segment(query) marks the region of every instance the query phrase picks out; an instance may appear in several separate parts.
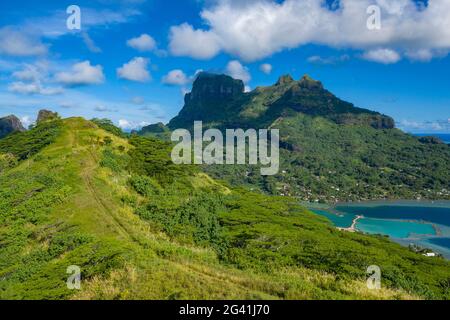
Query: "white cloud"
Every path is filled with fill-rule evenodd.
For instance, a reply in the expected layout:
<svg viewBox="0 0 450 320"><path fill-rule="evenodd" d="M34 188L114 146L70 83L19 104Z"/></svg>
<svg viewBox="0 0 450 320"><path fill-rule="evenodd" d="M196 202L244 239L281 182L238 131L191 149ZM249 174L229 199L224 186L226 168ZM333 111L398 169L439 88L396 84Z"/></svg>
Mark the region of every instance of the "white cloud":
<svg viewBox="0 0 450 320"><path fill-rule="evenodd" d="M245 83L247 83L251 80L251 76L249 72L247 67L243 66L239 61L235 60L228 62L226 69L226 73L232 77L236 79L240 79L241 80Z"/></svg>
<svg viewBox="0 0 450 320"><path fill-rule="evenodd" d="M85 44L89 50L90 51L94 53L100 53L102 52L101 48L98 47L93 40L89 35L87 32L83 32L82 31L81 36Z"/></svg>
<svg viewBox="0 0 450 320"><path fill-rule="evenodd" d="M100 112L114 112L117 110L113 110L109 108L104 105L97 105L94 109L95 111Z"/></svg>
<svg viewBox="0 0 450 320"><path fill-rule="evenodd" d="M5 27L0 29L0 54L3 54L13 56L33 56L46 54L48 49L40 40L33 36L24 32L21 32L10 27Z"/></svg>
<svg viewBox="0 0 450 320"><path fill-rule="evenodd" d="M127 119L120 119L118 122L118 126L122 129L127 131L128 130L134 130L139 129L150 124L149 122L145 121L138 122L126 120Z"/></svg>
<svg viewBox="0 0 450 320"><path fill-rule="evenodd" d="M404 12L408 5L409 0L376 0L377 4L385 10L388 14L397 15L402 15Z"/></svg>
<svg viewBox="0 0 450 320"><path fill-rule="evenodd" d="M130 47L142 52L147 51L151 51L156 49L156 44L155 40L149 35L147 34L143 34L138 37L134 38L133 38L127 41L127 45Z"/></svg>
<svg viewBox="0 0 450 320"><path fill-rule="evenodd" d="M48 82L49 63L46 61L38 61L33 64L24 64L22 68L12 73L11 77L20 80L11 83L8 87L8 91L15 93L21 94L32 95L36 94L47 95L54 95L62 93L64 90L60 87L51 87L44 84Z"/></svg>
<svg viewBox="0 0 450 320"><path fill-rule="evenodd" d="M83 32L86 32L92 28L106 28L112 25L120 24L129 22L135 17L139 16L141 12L135 9L127 9L121 10L107 9L91 8L83 6L81 11L82 19L82 28ZM60 10L56 10L52 15L35 17L27 19L24 22L20 27L21 30L25 30L31 34L47 38L56 38L73 32L67 28L65 22L68 16L65 10L65 6Z"/></svg>
<svg viewBox="0 0 450 320"><path fill-rule="evenodd" d="M35 122L28 116L24 116L20 118L20 120L22 124L25 128L27 128L32 124Z"/></svg>
<svg viewBox="0 0 450 320"><path fill-rule="evenodd" d="M8 87L8 91L16 93L25 94L35 94L40 92L40 90L39 86L35 83L14 82L13 82Z"/></svg>
<svg viewBox="0 0 450 320"><path fill-rule="evenodd" d="M409 120L405 119L400 121L398 125L402 130L409 132L425 133L430 132L443 132L447 133L450 132L450 119L425 121Z"/></svg>
<svg viewBox="0 0 450 320"><path fill-rule="evenodd" d="M417 50L411 50L406 52L406 56L412 60L417 61L425 61L423 62L430 61L432 58L433 60L433 55L438 55L436 52L436 54L431 51L432 50L424 49L421 49Z"/></svg>
<svg viewBox="0 0 450 320"><path fill-rule="evenodd" d="M104 82L105 78L103 73L103 69L101 65L92 66L89 61L86 61L74 64L69 72L60 72L55 75L55 79L56 81L68 86L76 86L96 84L100 84Z"/></svg>
<svg viewBox="0 0 450 320"><path fill-rule="evenodd" d="M397 63L401 58L399 54L395 51L390 49L374 49L376 50L372 50L365 52L362 56L362 58L366 60L385 64L390 64Z"/></svg>
<svg viewBox="0 0 450 320"><path fill-rule="evenodd" d="M36 81L40 80L43 76L43 70L39 70L39 68L35 65L26 64L23 69L16 71L12 73L12 77L13 77L19 80L26 81Z"/></svg>
<svg viewBox="0 0 450 320"><path fill-rule="evenodd" d="M266 74L270 74L271 73L273 68L271 64L265 63L260 65L260 71L261 71Z"/></svg>
<svg viewBox="0 0 450 320"><path fill-rule="evenodd" d="M347 55L336 56L324 57L323 57L316 55L308 58L307 61L312 64L321 65L336 65L349 60L351 58Z"/></svg>
<svg viewBox="0 0 450 320"><path fill-rule="evenodd" d="M11 71L15 70L20 66L18 62L9 60L1 59L0 57L0 71Z"/></svg>
<svg viewBox="0 0 450 320"><path fill-rule="evenodd" d="M126 63L121 67L117 69L117 73L118 77L132 81L141 82L145 82L150 80L151 76L147 68L150 60L142 57L136 57Z"/></svg>
<svg viewBox="0 0 450 320"><path fill-rule="evenodd" d="M136 96L132 98L131 101L133 104L140 105L144 104L145 100L143 97L139 96Z"/></svg>
<svg viewBox="0 0 450 320"><path fill-rule="evenodd" d="M169 39L172 54L208 59L223 51L236 56L245 61L259 60L280 51L312 43L338 48L350 48L364 51L373 56L372 51L382 48L396 52L400 57L411 51L428 50L434 58L437 51L447 53L450 49L450 0L437 0L429 1L427 6L419 6L412 0L377 0L381 8L382 24L381 30L368 30L367 25L367 7L374 4L374 0L341 0L339 9L331 10L319 0L286 0L282 2L273 0L258 0L248 1L218 0L200 13L206 27L198 30L187 24L172 27ZM373 59L382 62L398 60L392 53L383 59Z"/></svg>
<svg viewBox="0 0 450 320"><path fill-rule="evenodd" d="M9 85L8 87L8 91L15 93L21 94L25 94L32 95L30 94L52 95L59 94L63 92L63 89L59 87L48 87L42 86L41 82L40 81L36 81L28 83L23 82L21 81L17 81L19 82L14 82Z"/></svg>
<svg viewBox="0 0 450 320"><path fill-rule="evenodd" d="M185 74L185 72L179 69L176 69L171 71L162 78L162 82L167 85L180 86L181 88L181 94L184 96L187 92L188 94L189 90L187 86L193 83L197 77L198 74L204 70L200 69L199 69L195 71L195 73L189 76Z"/></svg>
<svg viewBox="0 0 450 320"><path fill-rule="evenodd" d="M170 38L169 48L171 53L175 56L189 56L198 59L209 59L218 54L221 49L220 40L216 34L208 31L194 30L191 25L185 23L181 25L171 27L169 39Z"/></svg>
<svg viewBox="0 0 450 320"><path fill-rule="evenodd" d="M123 129L125 130L129 129L132 129L132 125L131 124L128 120L124 119L120 119L118 123L118 126Z"/></svg>
<svg viewBox="0 0 450 320"><path fill-rule="evenodd" d="M190 80L183 71L179 69L171 70L168 74L163 77L162 82L166 84L173 85L178 85L180 86L188 84Z"/></svg>

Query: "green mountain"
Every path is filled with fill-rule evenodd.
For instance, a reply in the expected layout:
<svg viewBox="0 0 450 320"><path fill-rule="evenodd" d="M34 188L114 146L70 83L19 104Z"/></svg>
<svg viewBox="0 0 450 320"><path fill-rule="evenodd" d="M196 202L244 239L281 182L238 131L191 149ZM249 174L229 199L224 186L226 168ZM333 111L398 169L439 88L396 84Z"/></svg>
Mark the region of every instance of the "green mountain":
<svg viewBox="0 0 450 320"><path fill-rule="evenodd" d="M375 128L394 128L394 122L392 118L369 110L355 107L351 104L341 100L328 91L324 89L322 84L306 75L298 81L294 81L290 75L282 76L273 87L260 87L249 93L244 93L244 83L240 80L236 80L228 76L205 73L200 73L194 83L192 92L185 95L185 105L177 117L171 120L167 126L172 129L183 128L189 128L196 119L218 126L226 127L261 128L270 126L274 121L291 113L296 112L313 116L321 116L340 124L363 125L369 125Z"/></svg>
<svg viewBox="0 0 450 320"><path fill-rule="evenodd" d="M407 299L411 298L450 299L450 263L442 258L428 258L381 237L339 231L326 220L299 206L296 199L266 195L228 186L208 176L199 167L174 165L170 159L171 144L157 139L135 136L127 137L105 120L88 121L81 118L56 119L41 122L29 131L12 134L0 140L0 299ZM371 265L379 265L382 271L382 290L369 290L366 285L366 268ZM66 284L69 266L78 266L81 271L81 290L69 290Z"/></svg>
<svg viewBox="0 0 450 320"><path fill-rule="evenodd" d="M185 105L177 116L169 122L168 128L172 130L179 128L192 128L194 121L202 120L204 127L227 128L276 128L280 130L281 163L279 176L261 177L259 168L250 166L207 166L203 169L216 178L223 179L234 185L240 185L259 189L270 194L295 196L306 201L332 202L337 201L379 199L450 199L450 148L444 144L434 143L428 139L419 139L396 129L392 118L370 110L359 108L338 98L324 88L321 83L306 76L297 81L288 75L281 77L275 85L267 87L259 87L245 94L243 82L227 76L201 73L193 84L192 92L185 95ZM146 135L154 135L152 127L145 127L142 132Z"/></svg>

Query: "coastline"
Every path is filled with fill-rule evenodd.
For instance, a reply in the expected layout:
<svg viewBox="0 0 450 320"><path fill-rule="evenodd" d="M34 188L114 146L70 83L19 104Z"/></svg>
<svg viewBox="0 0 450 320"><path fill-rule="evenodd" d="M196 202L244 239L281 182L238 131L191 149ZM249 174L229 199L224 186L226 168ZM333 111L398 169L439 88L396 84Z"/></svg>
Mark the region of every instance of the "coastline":
<svg viewBox="0 0 450 320"><path fill-rule="evenodd" d="M369 216L363 215L365 206L368 210L374 207L395 207L402 212L402 207L424 207L423 211L427 211L427 207L440 209L450 209L450 201L446 200L435 201L423 200L384 201L374 201L366 202L366 201L347 203L340 203L341 206L350 206L354 207L350 213L345 212L341 207L342 212L338 210L339 205L321 204L315 203L307 207L317 215L326 216L332 223L336 229L347 232L359 232L366 233L365 231L358 228L358 222L364 218L371 220L380 220L380 227L385 223L381 221L389 222L412 223L426 225L430 228L417 233L413 231L415 227L412 228L406 236L405 232L410 229L405 225L404 235L399 238L386 229L386 233L380 232L380 234L386 234L391 241L407 246L413 243L423 248L428 248L446 257L446 259L450 259L450 247L428 243L428 239L441 238L449 238L450 234L449 232L450 228L446 225L442 225L436 222L426 220L425 216L417 217L419 219L404 218L391 218L387 217L379 218L373 218ZM371 224L378 224L378 222L372 221ZM329 217L334 215L336 219ZM372 231L367 234L375 234ZM362 207L359 210L355 207Z"/></svg>
<svg viewBox="0 0 450 320"><path fill-rule="evenodd" d="M450 208L450 200L446 199L433 200L425 199L418 200L416 199L373 199L371 200L366 200L344 201L339 201L327 203L318 203L314 202L300 201L300 205L301 204L309 208L324 209L331 209L341 205L350 206L359 206L363 205L372 206L370 205L378 206L384 204L392 206L404 206L413 205L417 207L425 207L429 206L446 208Z"/></svg>
<svg viewBox="0 0 450 320"><path fill-rule="evenodd" d="M359 231L356 227L358 220L362 219L365 217L362 215L358 215L353 219L352 224L350 227L346 228L337 227L338 230L350 232L359 232Z"/></svg>

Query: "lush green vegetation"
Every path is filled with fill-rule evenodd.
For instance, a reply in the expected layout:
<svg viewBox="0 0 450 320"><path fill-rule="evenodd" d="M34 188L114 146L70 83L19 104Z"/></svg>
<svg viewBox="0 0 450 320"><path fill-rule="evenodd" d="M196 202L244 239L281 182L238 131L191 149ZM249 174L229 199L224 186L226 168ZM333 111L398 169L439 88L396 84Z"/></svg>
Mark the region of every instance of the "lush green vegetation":
<svg viewBox="0 0 450 320"><path fill-rule="evenodd" d="M244 269L274 272L285 266L302 267L334 274L343 279L364 278L367 265L379 265L382 271L382 280L384 285L405 290L430 299L442 298L449 299L450 293L448 263L442 259L428 260L420 255L406 250L382 236L370 236L339 231L323 220L297 205L292 199L268 197L246 192L229 197L225 204L228 210L221 217L221 222L229 247L224 259L227 262Z"/></svg>
<svg viewBox="0 0 450 320"><path fill-rule="evenodd" d="M449 299L450 268L448 262L440 258L426 258L384 238L340 232L324 219L299 206L293 198L268 196L239 189L232 189L214 180L194 167L180 167L170 164L170 144L154 139L133 137L128 141L101 129L82 119L61 120L58 134L53 142L26 161L4 161L9 164L0 174L0 299L64 299L69 298L106 299L307 299L384 298L388 299L421 298ZM369 291L365 286L366 268L374 263L382 268L382 290ZM82 272L82 290L72 291L66 288L67 266L80 265Z"/></svg>
<svg viewBox="0 0 450 320"><path fill-rule="evenodd" d="M333 227L330 222L300 206L297 200L319 201L358 200L378 198L449 198L450 148L432 139L417 139L393 128L390 118L352 105L336 98L318 82L306 77L298 82L287 76L273 86L243 94L243 83L225 76L203 75L196 83L182 112L166 127L160 123L143 131L147 137L125 134L107 119L84 120L80 118L44 120L30 131L10 135L0 141L0 299L281 299L450 299L450 263L440 257L427 257L394 243L383 237L344 232ZM170 158L172 144L155 137L167 138L176 125L191 126L193 120L205 120L205 127L279 128L281 133L281 166L279 175L262 178L258 167L240 166L181 166L173 164ZM82 290L73 292L66 287L67 266L78 265L82 271ZM366 270L369 265L378 265L382 272L382 290L369 290L366 286Z"/></svg>
<svg viewBox="0 0 450 320"><path fill-rule="evenodd" d="M64 205L78 187L70 182L71 176L61 176L61 168L66 164L64 159L57 159L44 155L39 155L34 159L35 163L29 166L23 165L17 170L7 173L2 173L0 177L0 298L7 299L60 299L68 296L71 292L64 285L67 278L66 270L69 265L77 265L84 269L86 278L101 274L106 274L112 268L120 265L120 260L115 248L108 247L108 242L99 242L97 238L86 232L81 231L78 225L61 217L55 218L52 214L55 210L59 213L64 211Z"/></svg>
<svg viewBox="0 0 450 320"><path fill-rule="evenodd" d="M190 129L195 121L203 120L203 126L221 129L244 128L264 129L277 127L280 131L281 162L279 175L272 177L260 176L260 168L253 166L205 166L204 170L216 178L224 180L231 184L261 190L269 194L295 196L305 201L333 202L338 201L376 199L414 199L418 198L435 199L450 199L450 148L435 139L425 138L418 139L393 128L394 122L392 118L366 109L359 108L338 98L324 88L321 83L306 76L297 82L288 75L281 77L274 86L260 87L249 93L243 93L243 82L221 75L204 74L195 81L191 93L186 96L185 105L178 115L169 122L168 127L173 130L180 128Z"/></svg>
<svg viewBox="0 0 450 320"><path fill-rule="evenodd" d="M192 187L178 183L174 190L174 183L168 188L162 188L151 178L146 175L132 178L130 183L139 194L147 199L137 207L136 213L142 218L154 224L171 237L179 241L212 246L216 251L222 262L244 270L271 273L286 267L304 267L333 274L343 279L363 279L368 265L379 265L383 271L385 284L393 288L398 288L428 298L450 298L448 263L442 259L428 260L419 254L413 253L383 237L375 237L338 231L324 220L300 207L292 198L263 196L243 190L235 190L230 194L222 194L205 190L199 191ZM148 149L147 158L159 158L163 164L163 159L169 160L167 153L158 153L149 146L157 142L153 139L145 143L135 144ZM153 170L161 174L169 174L169 169L164 170ZM137 157L132 161L135 166L142 165ZM433 275L428 272L429 268L433 269Z"/></svg>
<svg viewBox="0 0 450 320"><path fill-rule="evenodd" d="M280 174L272 177L264 177L259 174L259 168L250 166L205 166L204 170L216 178L226 180L233 185L244 185L250 188L257 188L271 194L296 196L305 201L317 201L326 202L375 199L414 199L418 198L435 199L450 199L450 148L444 144L430 144L422 143L416 138L395 129L375 129L368 126L353 126L339 125L321 117L313 117L297 113L292 113L274 123L272 127L279 129L282 137L280 144Z"/></svg>
<svg viewBox="0 0 450 320"><path fill-rule="evenodd" d="M130 150L129 154L131 158L128 169L131 171L141 175L147 175L163 183L167 182L171 182L187 175L195 171L194 166L175 165L172 161L170 156L172 148L172 144L152 137L147 137L145 138L135 135L130 138L129 143L134 147Z"/></svg>
<svg viewBox="0 0 450 320"><path fill-rule="evenodd" d="M19 159L22 160L26 159L38 153L41 149L55 141L56 138L60 132L61 126L61 121L55 120L54 121L44 122L38 125L31 130L23 132L14 133L0 140L0 154L12 154Z"/></svg>
<svg viewBox="0 0 450 320"><path fill-rule="evenodd" d="M107 119L92 118L94 119L90 120L101 128L119 137L126 137L126 135L119 127L115 126L111 120Z"/></svg>

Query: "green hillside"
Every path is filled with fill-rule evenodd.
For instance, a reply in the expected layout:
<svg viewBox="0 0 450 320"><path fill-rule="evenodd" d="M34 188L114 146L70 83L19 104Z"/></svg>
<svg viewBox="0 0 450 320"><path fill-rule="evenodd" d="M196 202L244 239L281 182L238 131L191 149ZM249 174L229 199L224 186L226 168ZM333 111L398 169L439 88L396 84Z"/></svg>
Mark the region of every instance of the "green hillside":
<svg viewBox="0 0 450 320"><path fill-rule="evenodd" d="M230 187L211 178L196 167L179 167L171 164L169 156L170 144L153 138L132 137L128 140L108 123L97 124L80 118L71 118L40 123L35 129L22 133L15 133L0 141L0 299L319 299L365 299L450 298L450 264L442 258L426 258L384 238L338 231L330 223L299 206L294 198L268 196ZM366 267L376 264L382 268L382 290L369 290L366 286ZM80 266L82 273L81 290L70 290L66 288L67 268L70 264Z"/></svg>
<svg viewBox="0 0 450 320"><path fill-rule="evenodd" d="M385 199L450 199L450 149L448 145L414 137L396 129L392 118L373 111L357 107L340 99L325 89L321 83L306 76L296 82L290 75L282 76L274 86L260 87L248 93L243 92L243 83L228 76L203 73L193 84L192 92L186 95L184 107L176 117L170 121L164 132L168 138L167 129L192 128L194 121L203 121L203 126L222 129L249 128L260 129L275 128L280 130L280 174L268 177L260 175L260 168L253 166L205 166L204 170L214 177L232 184L260 190L269 194L295 196L304 201L334 202L339 201ZM161 136L162 127L148 126L140 132L144 135Z"/></svg>

